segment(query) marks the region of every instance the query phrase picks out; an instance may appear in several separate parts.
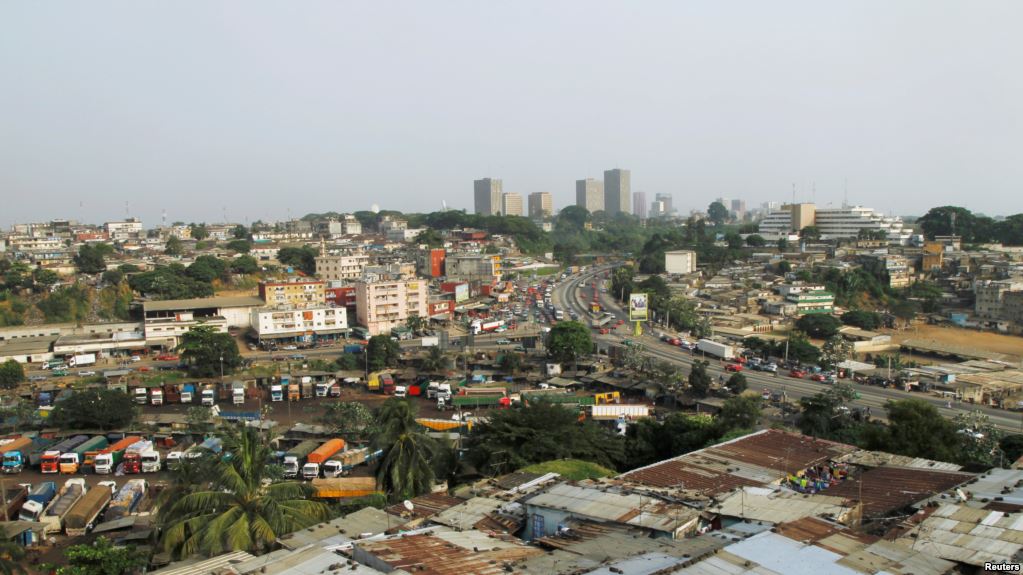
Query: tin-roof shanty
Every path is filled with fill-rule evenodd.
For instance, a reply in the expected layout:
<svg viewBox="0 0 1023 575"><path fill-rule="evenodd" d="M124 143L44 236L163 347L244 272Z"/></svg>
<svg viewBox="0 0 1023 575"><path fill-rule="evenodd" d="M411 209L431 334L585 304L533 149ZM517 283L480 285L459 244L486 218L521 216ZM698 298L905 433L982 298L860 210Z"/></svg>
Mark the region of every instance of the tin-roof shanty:
<svg viewBox="0 0 1023 575"><path fill-rule="evenodd" d="M874 517L892 512L926 499L936 493L947 490L971 480L974 476L968 473L911 468L889 467L879 467L864 471L857 476L851 476L844 481L823 491L825 495L855 499L862 498L864 517Z"/></svg>
<svg viewBox="0 0 1023 575"><path fill-rule="evenodd" d="M528 557L543 554L541 549L525 545L518 539L494 536L478 531L453 532L444 528L436 528L425 533L392 537L381 541L357 542L353 548L353 558L359 562L384 572L400 569L408 572L429 575L501 575L506 572L505 566Z"/></svg>
<svg viewBox="0 0 1023 575"><path fill-rule="evenodd" d="M919 524L910 535L899 540L921 552L952 561L981 567L986 563L1019 563L1023 546L1023 515L971 508L959 505L942 505Z"/></svg>

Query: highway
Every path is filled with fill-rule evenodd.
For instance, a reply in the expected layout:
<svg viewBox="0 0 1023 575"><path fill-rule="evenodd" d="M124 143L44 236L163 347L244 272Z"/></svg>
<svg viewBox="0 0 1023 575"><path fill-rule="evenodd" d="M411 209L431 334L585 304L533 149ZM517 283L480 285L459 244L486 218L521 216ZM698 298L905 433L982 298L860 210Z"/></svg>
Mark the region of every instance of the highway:
<svg viewBox="0 0 1023 575"><path fill-rule="evenodd" d="M960 413L979 410L989 417L992 424L1004 432L1023 433L1023 413L1014 413L992 407L953 403L950 410L944 400L929 394L882 388L843 380L857 391L860 397L851 403L851 407L870 408L872 418L886 418L885 404L891 400L914 398L932 403L942 415L951 418ZM645 325L643 335L637 337L632 334L634 324L628 322L627 314L609 294L597 291L598 300L604 310L613 313L616 318L626 320L625 324L605 335L594 334L595 341L613 344L622 344L626 338L641 345L641 353L682 367L681 373L686 377L694 361L709 359L708 371L715 381L722 375L726 381L730 373L724 372L723 363L713 358L703 358L698 351L694 353L663 342ZM605 266L589 269L586 273L572 276L558 284L553 293L554 304L560 308L575 311L581 322L588 323L590 302L593 296L591 285L595 278L604 274L615 266ZM787 372L774 375L764 372L744 370L750 389L759 391L763 389L784 394L788 401L796 401L800 398L814 395L824 390L827 384L789 377Z"/></svg>

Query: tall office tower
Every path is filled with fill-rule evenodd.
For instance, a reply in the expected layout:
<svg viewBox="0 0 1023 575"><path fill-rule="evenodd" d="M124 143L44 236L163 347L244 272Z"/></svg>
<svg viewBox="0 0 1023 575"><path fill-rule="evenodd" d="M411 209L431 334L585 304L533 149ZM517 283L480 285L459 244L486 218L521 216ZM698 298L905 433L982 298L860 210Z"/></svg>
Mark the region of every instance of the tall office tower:
<svg viewBox="0 0 1023 575"><path fill-rule="evenodd" d="M586 209L591 213L604 209L604 187L602 182L591 178L576 181L576 205Z"/></svg>
<svg viewBox="0 0 1023 575"><path fill-rule="evenodd" d="M672 193L657 193L655 196L655 202L662 202L662 213L659 215L670 215L674 210L672 202Z"/></svg>
<svg viewBox="0 0 1023 575"><path fill-rule="evenodd" d="M551 194L548 192L535 192L528 195L528 209L529 217L534 218L550 217L553 213L553 203Z"/></svg>
<svg viewBox="0 0 1023 575"><path fill-rule="evenodd" d="M744 218L746 211L746 205L744 200L737 200L731 200L731 211L734 215L735 218L740 220Z"/></svg>
<svg viewBox="0 0 1023 575"><path fill-rule="evenodd" d="M620 213L630 213L631 185L631 172L628 170L616 169L604 171L604 209L606 214L610 216Z"/></svg>
<svg viewBox="0 0 1023 575"><path fill-rule="evenodd" d="M632 194L633 204L633 214L642 219L647 219L647 208L645 191L637 191Z"/></svg>
<svg viewBox="0 0 1023 575"><path fill-rule="evenodd" d="M501 203L500 210L502 215L515 216L523 216L523 199L521 195L522 194L509 192L510 193L503 193L501 197Z"/></svg>
<svg viewBox="0 0 1023 575"><path fill-rule="evenodd" d="M501 210L502 206L502 180L498 179L485 178L474 181L474 201L475 213L481 215L493 215Z"/></svg>

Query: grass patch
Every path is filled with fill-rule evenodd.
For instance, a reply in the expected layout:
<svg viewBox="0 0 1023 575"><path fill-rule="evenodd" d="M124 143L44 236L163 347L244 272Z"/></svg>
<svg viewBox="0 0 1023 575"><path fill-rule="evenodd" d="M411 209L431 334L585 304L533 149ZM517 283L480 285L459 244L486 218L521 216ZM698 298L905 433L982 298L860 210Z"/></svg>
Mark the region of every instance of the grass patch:
<svg viewBox="0 0 1023 575"><path fill-rule="evenodd" d="M560 474L564 478L577 481L587 479L594 479L614 475L616 472L612 470L590 462L574 459L565 459L563 460L554 460L536 464L525 467L521 471L543 474L553 472Z"/></svg>

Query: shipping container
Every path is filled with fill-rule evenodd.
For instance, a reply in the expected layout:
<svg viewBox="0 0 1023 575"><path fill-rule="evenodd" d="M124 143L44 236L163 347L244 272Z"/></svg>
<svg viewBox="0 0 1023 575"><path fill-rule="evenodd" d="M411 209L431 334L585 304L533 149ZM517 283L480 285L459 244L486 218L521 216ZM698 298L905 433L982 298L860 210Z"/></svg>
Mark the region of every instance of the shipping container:
<svg viewBox="0 0 1023 575"><path fill-rule="evenodd" d="M103 485L97 485L89 490L71 509L65 517L65 528L68 536L83 536L92 527L111 499L111 490Z"/></svg>
<svg viewBox="0 0 1023 575"><path fill-rule="evenodd" d="M104 521L111 521L129 516L136 510L139 503L146 492L147 484L145 480L141 479L132 479L125 483L122 487L112 499L104 517Z"/></svg>

